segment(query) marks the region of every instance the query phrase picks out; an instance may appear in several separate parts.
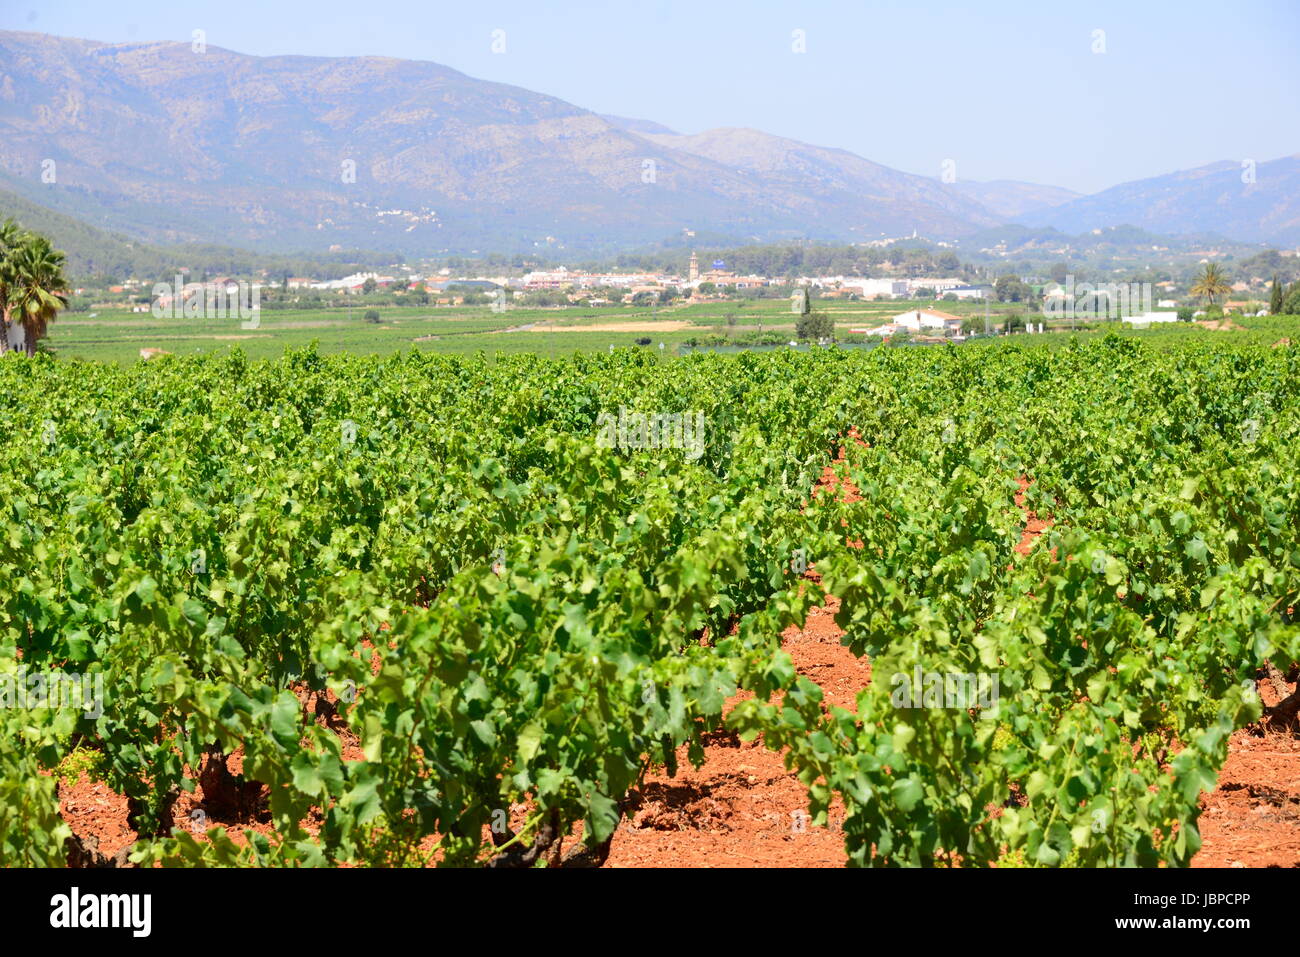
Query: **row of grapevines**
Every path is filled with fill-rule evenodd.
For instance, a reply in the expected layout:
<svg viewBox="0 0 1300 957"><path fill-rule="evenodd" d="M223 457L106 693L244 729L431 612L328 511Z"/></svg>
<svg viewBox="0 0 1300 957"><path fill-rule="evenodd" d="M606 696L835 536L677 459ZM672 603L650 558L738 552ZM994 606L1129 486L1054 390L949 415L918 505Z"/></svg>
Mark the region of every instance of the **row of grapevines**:
<svg viewBox="0 0 1300 957"><path fill-rule="evenodd" d="M872 659L873 680L852 710L822 711L820 689L803 680L779 708L756 698L736 711L736 725L790 751L820 820L837 793L846 804L845 841L853 864L1186 864L1198 848L1199 794L1213 786L1231 732L1261 713L1253 681L1266 663L1285 670L1300 656L1300 635L1285 610L1300 602L1300 502L1297 487L1297 351L1192 344L1164 353L1110 337L1061 350L1002 348L886 355L880 362L906 374L880 382L854 419L870 448L847 446L847 477L861 492L860 502L822 501L813 520L827 535L849 529L861 548L832 547L820 564L826 589L839 596L846 644ZM996 676L999 695L985 706L899 708L891 680L916 674ZM1026 559L1014 555L1022 518L1008 525L1006 509L1024 474L1033 476L1026 504L1056 522Z"/></svg>

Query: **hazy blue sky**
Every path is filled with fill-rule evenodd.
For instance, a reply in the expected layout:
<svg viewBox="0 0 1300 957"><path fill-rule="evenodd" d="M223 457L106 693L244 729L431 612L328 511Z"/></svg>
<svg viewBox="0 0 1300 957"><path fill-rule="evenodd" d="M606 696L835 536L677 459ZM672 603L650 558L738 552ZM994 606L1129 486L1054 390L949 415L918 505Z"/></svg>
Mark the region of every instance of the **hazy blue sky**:
<svg viewBox="0 0 1300 957"><path fill-rule="evenodd" d="M4 0L0 26L117 42L190 39L192 29L203 28L210 44L252 54L379 55L438 61L474 76L528 87L593 110L652 119L687 133L719 126L748 126L822 145L841 147L896 168L936 176L950 158L960 179L1022 179L1088 191L1221 159L1262 161L1300 152L1300 0L1072 2L936 3L620 0L597 2L412 2L373 0L162 2L158 0ZM492 52L493 30L505 30L505 53ZM792 52L794 30L804 30L806 53Z"/></svg>

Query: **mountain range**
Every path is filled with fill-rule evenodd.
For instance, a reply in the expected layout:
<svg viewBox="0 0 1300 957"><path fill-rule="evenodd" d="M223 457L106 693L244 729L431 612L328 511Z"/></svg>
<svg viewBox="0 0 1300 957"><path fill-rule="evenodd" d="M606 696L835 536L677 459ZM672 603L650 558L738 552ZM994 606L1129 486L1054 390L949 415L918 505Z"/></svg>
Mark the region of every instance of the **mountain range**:
<svg viewBox="0 0 1300 957"><path fill-rule="evenodd" d="M1066 232L1090 231L1122 223L1165 234L1212 233L1247 241L1300 244L1300 154L1263 162L1226 161L1119 185L1054 207L1028 210L1018 216L1025 225L1053 226Z"/></svg>
<svg viewBox="0 0 1300 957"><path fill-rule="evenodd" d="M385 248L412 254L556 249L606 251L654 242L690 230L736 242L807 238L852 241L911 235L957 240L1012 222L1078 232L1127 222L1160 234L1213 231L1248 241L1300 242L1300 155L1259 164L1249 185L1234 162L1127 184L1087 197L1054 187L1008 181L951 183L890 168L841 149L812 145L751 129L719 128L688 136L651 121L598 114L542 93L473 78L439 64L379 57L255 57L213 47L198 53L183 43L108 43L0 30L0 188L89 224L155 244L216 243L268 251Z"/></svg>

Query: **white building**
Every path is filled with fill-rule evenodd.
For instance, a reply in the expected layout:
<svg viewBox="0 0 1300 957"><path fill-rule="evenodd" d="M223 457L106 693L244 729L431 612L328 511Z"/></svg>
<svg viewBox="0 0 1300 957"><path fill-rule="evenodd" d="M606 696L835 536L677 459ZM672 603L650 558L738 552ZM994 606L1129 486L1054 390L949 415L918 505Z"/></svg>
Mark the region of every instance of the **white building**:
<svg viewBox="0 0 1300 957"><path fill-rule="evenodd" d="M1177 312L1148 312L1141 315L1136 315L1123 318L1123 321L1131 324L1137 327L1143 327L1148 326L1153 323L1168 323L1178 321Z"/></svg>
<svg viewBox="0 0 1300 957"><path fill-rule="evenodd" d="M394 277L390 276L382 276L375 272L363 272L353 274L338 280L333 280L310 284L311 288L321 290L345 290L351 292L359 291L368 279L374 279L377 285L385 285L391 283Z"/></svg>
<svg viewBox="0 0 1300 957"><path fill-rule="evenodd" d="M575 284L574 278L563 265L552 271L532 271L522 276L522 285L528 290L551 289L558 289L567 285Z"/></svg>
<svg viewBox="0 0 1300 957"><path fill-rule="evenodd" d="M962 300L975 299L982 299L989 295L992 291L990 287L982 286L956 286L945 290L944 295L951 294Z"/></svg>
<svg viewBox="0 0 1300 957"><path fill-rule="evenodd" d="M962 321L960 317L939 310L927 309L919 309L896 315L891 321L894 326L907 329L916 332L923 330L935 330L947 334L960 332Z"/></svg>
<svg viewBox="0 0 1300 957"><path fill-rule="evenodd" d="M883 279L851 279L844 281L841 288L856 292L864 299L872 299L877 296L898 297L905 297L910 293L907 280Z"/></svg>
<svg viewBox="0 0 1300 957"><path fill-rule="evenodd" d="M908 294L915 294L919 289L926 288L933 289L940 297L947 292L966 286L966 282L958 278L918 278L907 280Z"/></svg>

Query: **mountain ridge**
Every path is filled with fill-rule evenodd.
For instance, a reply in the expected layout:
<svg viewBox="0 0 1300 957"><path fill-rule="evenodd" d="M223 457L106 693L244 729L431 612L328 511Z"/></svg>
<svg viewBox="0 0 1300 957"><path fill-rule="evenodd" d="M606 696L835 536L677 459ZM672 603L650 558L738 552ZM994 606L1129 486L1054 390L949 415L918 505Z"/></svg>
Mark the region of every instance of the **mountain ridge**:
<svg viewBox="0 0 1300 957"><path fill-rule="evenodd" d="M1240 241L1300 244L1300 153L1247 166L1242 163L1225 160L1120 184L1058 206L1027 211L1021 219L1028 226L1053 226L1066 232L1079 233L1122 223L1156 232L1178 235L1215 232Z"/></svg>
<svg viewBox="0 0 1300 957"><path fill-rule="evenodd" d="M861 241L910 235L954 240L1010 221L1077 232L1126 222L1157 233L1222 233L1249 240L1300 240L1300 155L1259 164L1260 180L1245 198L1230 189L1236 167L1228 161L1081 196L1056 187L1005 180L949 183L888 167L839 148L818 146L756 130L723 126L693 134L680 134L654 121L598 114L564 100L520 87L475 78L442 64L385 57L252 56L213 46L198 54L183 42L111 43L0 30L0 187L98 227L156 244L213 243L265 251L390 248L417 255L558 249L610 252L697 231L739 242L794 240Z"/></svg>
<svg viewBox="0 0 1300 957"><path fill-rule="evenodd" d="M797 143L801 161L836 154L840 175L851 165L870 171L879 189L858 197L852 176L831 190L785 169L738 169L656 138L676 136L660 124L604 117L554 97L467 76L444 65L387 58L253 57L211 46L200 55L181 43L110 44L31 33L0 32L0 169L5 186L68 214L154 242L219 241L258 247L400 246L419 253L493 245L525 247L554 242L576 247L644 243L687 228L720 231L740 239L860 239L919 231L958 236L998 221L982 207L914 176L838 151ZM47 159L55 162L57 190L39 180Z"/></svg>

